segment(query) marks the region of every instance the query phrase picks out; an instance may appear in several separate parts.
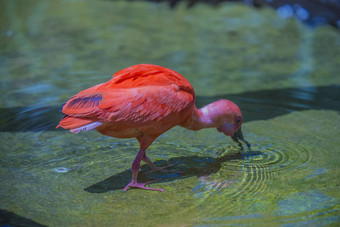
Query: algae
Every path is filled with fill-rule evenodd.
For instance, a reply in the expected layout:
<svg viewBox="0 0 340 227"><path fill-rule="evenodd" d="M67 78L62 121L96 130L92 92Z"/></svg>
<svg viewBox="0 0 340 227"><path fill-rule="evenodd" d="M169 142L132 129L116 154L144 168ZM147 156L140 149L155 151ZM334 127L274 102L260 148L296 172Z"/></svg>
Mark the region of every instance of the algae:
<svg viewBox="0 0 340 227"><path fill-rule="evenodd" d="M339 134L338 90L330 85L340 83L339 71L340 42L339 33L329 27L306 28L297 21L279 18L268 7L258 10L236 4L220 4L218 8L199 4L188 10L183 3L171 10L166 4L117 1L5 1L1 3L0 24L0 74L1 109L9 112L0 124L6 126L6 121L15 121L12 130L1 126L0 135L0 204L1 214L13 214L46 226L147 226L172 225L176 226L249 224L263 226L304 224L323 225L337 225L339 221ZM141 180L159 180L151 185L165 189L164 193L137 190L121 191L129 180L131 164L138 150L138 143L133 139L124 140L106 137L92 131L75 135L63 130L30 130L29 121L39 124L43 121L56 125L59 119L48 111L57 111L57 106L82 89L107 81L117 70L139 63L153 63L171 68L186 76L203 102L204 97L236 99L244 111L245 120L243 131L247 139L252 145L251 151L242 149L215 129L208 129L196 132L177 127L160 136L147 151L150 158L160 166L173 165L170 169L181 171L179 175L145 174L149 167L142 166ZM321 91L296 99L287 99L284 94L296 95L301 87L315 88ZM334 99L323 91L328 89L333 92ZM261 94L275 97L261 99ZM31 111L29 117L23 117L26 111ZM310 110L314 103L317 110Z"/></svg>

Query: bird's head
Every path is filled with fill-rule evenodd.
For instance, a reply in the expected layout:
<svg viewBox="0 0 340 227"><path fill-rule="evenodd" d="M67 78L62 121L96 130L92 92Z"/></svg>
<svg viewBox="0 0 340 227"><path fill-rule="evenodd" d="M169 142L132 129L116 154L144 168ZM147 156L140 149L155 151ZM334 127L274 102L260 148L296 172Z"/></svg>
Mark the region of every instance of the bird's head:
<svg viewBox="0 0 340 227"><path fill-rule="evenodd" d="M234 103L228 100L222 99L213 103L212 103L207 106L202 108L201 110L204 114L209 115L210 120L212 121L214 126L216 127L218 131L223 133L227 136L231 136L234 141L240 144L239 140L240 140L247 144L248 147L250 147L249 143L245 140L242 134L241 127L243 120L242 114L240 108Z"/></svg>

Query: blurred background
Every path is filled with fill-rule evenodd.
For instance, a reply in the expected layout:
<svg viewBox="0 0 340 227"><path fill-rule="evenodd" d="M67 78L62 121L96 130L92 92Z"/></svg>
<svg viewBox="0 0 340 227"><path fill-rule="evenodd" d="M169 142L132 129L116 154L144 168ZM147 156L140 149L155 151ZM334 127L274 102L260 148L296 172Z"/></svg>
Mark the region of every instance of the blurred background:
<svg viewBox="0 0 340 227"><path fill-rule="evenodd" d="M212 5L217 6L222 3L227 2L235 2L242 3L249 6L258 7L256 8L265 7L271 7L276 10L278 15L284 18L290 18L294 17L303 22L307 24L312 26L329 24L334 27L339 29L340 11L340 2L336 0L314 0L310 1L302 0L283 0L279 1L275 0L187 0L186 3L188 8L195 6L198 3L204 3ZM168 2L169 6L173 8L179 3L185 2L180 0L148 0L151 2Z"/></svg>
<svg viewBox="0 0 340 227"><path fill-rule="evenodd" d="M150 225L199 226L242 224L335 226L339 224L339 160L340 62L340 2L335 0L246 0L242 1L206 0L157 0L151 1L70 0L54 1L28 0L0 0L0 177L2 184L0 188L0 224L10 226L74 226ZM124 194L121 189L129 181L131 164L138 150L138 144L134 139L126 140L105 137L94 131L75 135L55 127L62 117L58 108L71 96L84 89L108 81L117 70L141 63L158 64L172 69L185 76L194 87L197 96L196 105L200 107L222 98L232 100L240 106L244 116L243 130L247 140L252 144L252 150L241 149L214 129L195 132L174 128L155 141L149 150L149 156L159 165L174 164L174 169L184 173L175 175L150 175L140 179L160 181L152 187L162 187L167 191L161 194L133 189Z"/></svg>

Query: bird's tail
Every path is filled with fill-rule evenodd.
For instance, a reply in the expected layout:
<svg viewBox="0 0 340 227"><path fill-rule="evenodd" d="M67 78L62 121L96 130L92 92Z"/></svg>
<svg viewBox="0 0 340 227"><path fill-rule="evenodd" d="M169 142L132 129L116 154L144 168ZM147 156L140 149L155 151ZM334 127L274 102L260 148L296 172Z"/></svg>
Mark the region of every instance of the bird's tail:
<svg viewBox="0 0 340 227"><path fill-rule="evenodd" d="M73 117L69 116L65 116L59 123L56 128L57 128L61 127L65 129L69 129L71 133L78 133L81 131L88 131L94 129L102 124L101 122L90 120L91 119Z"/></svg>

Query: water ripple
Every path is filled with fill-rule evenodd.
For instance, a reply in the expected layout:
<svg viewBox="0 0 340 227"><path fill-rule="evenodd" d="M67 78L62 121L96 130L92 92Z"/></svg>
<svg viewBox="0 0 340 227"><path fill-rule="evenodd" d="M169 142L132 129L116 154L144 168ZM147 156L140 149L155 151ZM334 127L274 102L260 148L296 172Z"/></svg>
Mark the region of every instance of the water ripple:
<svg viewBox="0 0 340 227"><path fill-rule="evenodd" d="M253 145L252 151L242 154L242 160L230 160L229 162L223 163L223 167L216 174L208 176L204 176L200 178L200 186L201 190L197 196L198 197L206 197L214 193L219 192L224 194L230 198L247 197L248 199L257 195L258 192L262 192L266 190L266 182L276 177L279 173L283 172L286 174L294 174L294 177L306 177L306 171L312 160L311 151L300 146L286 144L282 149L275 148L274 146L266 146L262 147L257 145Z"/></svg>

